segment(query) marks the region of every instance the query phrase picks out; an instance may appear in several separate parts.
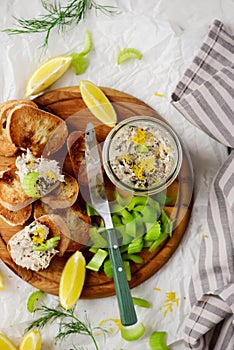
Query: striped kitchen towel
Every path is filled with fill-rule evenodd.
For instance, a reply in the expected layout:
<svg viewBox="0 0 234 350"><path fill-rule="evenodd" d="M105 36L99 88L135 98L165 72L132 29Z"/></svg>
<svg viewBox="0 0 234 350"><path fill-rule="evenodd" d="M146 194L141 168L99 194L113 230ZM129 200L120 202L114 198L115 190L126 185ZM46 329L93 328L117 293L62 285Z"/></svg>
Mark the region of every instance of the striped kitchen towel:
<svg viewBox="0 0 234 350"><path fill-rule="evenodd" d="M172 104L190 121L209 135L229 148L229 156L214 178L208 200L207 216L209 235L202 241L198 260L195 266L190 286L191 311L185 329L185 338L186 348L200 350L234 350L234 36L219 20L215 20L212 24L206 37L197 55L172 94Z"/></svg>

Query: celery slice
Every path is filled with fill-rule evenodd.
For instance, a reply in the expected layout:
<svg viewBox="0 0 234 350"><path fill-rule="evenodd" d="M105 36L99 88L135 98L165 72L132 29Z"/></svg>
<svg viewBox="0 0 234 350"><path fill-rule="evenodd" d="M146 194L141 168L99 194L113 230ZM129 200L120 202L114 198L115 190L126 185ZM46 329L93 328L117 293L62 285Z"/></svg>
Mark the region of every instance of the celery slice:
<svg viewBox="0 0 234 350"><path fill-rule="evenodd" d="M98 272L103 263L106 258L108 254L109 253L105 250L99 248L95 254L86 266L86 268L87 268L93 271Z"/></svg>
<svg viewBox="0 0 234 350"><path fill-rule="evenodd" d="M88 216L99 216L99 215L96 211L90 204L86 203L86 211Z"/></svg>
<svg viewBox="0 0 234 350"><path fill-rule="evenodd" d="M122 50L121 50L118 55L117 59L117 63L120 64L127 60L135 58L139 60L143 59L142 58L142 53L140 51L133 48L126 48Z"/></svg>
<svg viewBox="0 0 234 350"><path fill-rule="evenodd" d="M38 290L34 292L29 296L27 303L27 310L32 313L33 312L35 311L35 305L38 300L44 295L44 292L40 290Z"/></svg>
<svg viewBox="0 0 234 350"><path fill-rule="evenodd" d="M145 332L145 328L143 323L139 323L139 324L135 326L130 328L122 327L121 330L121 334L122 338L128 341L133 341L137 340L141 337L142 337Z"/></svg>
<svg viewBox="0 0 234 350"><path fill-rule="evenodd" d="M80 52L80 55L84 55L83 56L88 54L91 50L93 46L91 34L89 30L86 30L84 36L84 48L82 52Z"/></svg>
<svg viewBox="0 0 234 350"><path fill-rule="evenodd" d="M140 264L144 262L143 258L141 256L134 254L123 254L122 256L123 260L130 260L136 263L140 263Z"/></svg>
<svg viewBox="0 0 234 350"><path fill-rule="evenodd" d="M102 229L101 230L95 227L93 227L89 229L89 235L93 245L96 247L105 248L107 247L107 242L103 236L102 237L101 232L105 231L106 230Z"/></svg>
<svg viewBox="0 0 234 350"><path fill-rule="evenodd" d="M104 266L104 272L108 278L112 278L113 276L113 274L111 262L108 258L106 261L105 259Z"/></svg>
<svg viewBox="0 0 234 350"><path fill-rule="evenodd" d="M173 227L172 222L164 210L162 210L160 220L161 218L161 229L162 233L167 233L171 238L172 234L172 231Z"/></svg>
<svg viewBox="0 0 234 350"><path fill-rule="evenodd" d="M154 241L150 247L149 248L149 252L153 252L168 236L168 234L166 233L162 233L158 239Z"/></svg>
<svg viewBox="0 0 234 350"><path fill-rule="evenodd" d="M72 57L71 66L73 66L75 69L76 75L83 74L81 73L85 72L88 66L88 64L87 60L82 54L76 53L72 53L71 56Z"/></svg>
<svg viewBox="0 0 234 350"><path fill-rule="evenodd" d="M129 244L128 249L128 254L132 254L141 252L141 251L143 247L143 239L141 238L137 238L135 239Z"/></svg>
<svg viewBox="0 0 234 350"><path fill-rule="evenodd" d="M128 210L130 211L134 210L134 207L140 205L145 206L147 202L148 198L147 196L133 196L127 207Z"/></svg>
<svg viewBox="0 0 234 350"><path fill-rule="evenodd" d="M157 332L157 331L152 333L149 339L149 344L151 348L151 350L170 350L166 343L166 337L167 333L163 331Z"/></svg>
<svg viewBox="0 0 234 350"><path fill-rule="evenodd" d="M134 297L132 297L133 302L134 304L144 308L151 308L151 303L145 299Z"/></svg>
<svg viewBox="0 0 234 350"><path fill-rule="evenodd" d="M131 269L129 261L125 261L127 260L123 261L123 264L125 269L127 280L130 281L131 279Z"/></svg>
<svg viewBox="0 0 234 350"><path fill-rule="evenodd" d="M148 241L153 241L159 238L161 233L161 227L159 222L157 221L155 221L155 222L151 224L152 223L146 223L146 228L147 232L144 237L145 240Z"/></svg>
<svg viewBox="0 0 234 350"><path fill-rule="evenodd" d="M29 172L23 179L22 186L25 193L30 197L36 198L40 198L40 194L38 190L38 188L37 181L40 175L39 172Z"/></svg>

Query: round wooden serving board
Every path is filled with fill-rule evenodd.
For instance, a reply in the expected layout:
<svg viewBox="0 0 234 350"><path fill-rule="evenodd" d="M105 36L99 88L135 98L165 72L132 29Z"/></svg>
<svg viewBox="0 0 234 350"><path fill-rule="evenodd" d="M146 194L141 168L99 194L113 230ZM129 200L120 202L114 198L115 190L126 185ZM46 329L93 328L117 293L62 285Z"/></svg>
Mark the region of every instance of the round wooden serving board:
<svg viewBox="0 0 234 350"><path fill-rule="evenodd" d="M168 260L172 255L178 246L186 230L190 217L192 205L193 179L193 174L189 156L185 149L183 151L183 161L181 170L177 178L167 190L166 195L174 199L169 205L164 207L165 211L170 217L174 225L173 234L171 238L166 240L158 249L151 253L145 247L140 255L144 258L144 264L138 264L132 263L132 278L129 284L131 288L137 286L157 272ZM92 122L96 127L99 126L103 132L103 142L106 135L105 127L93 116L84 104L78 87L71 87L67 88L63 88L48 92L38 97L34 100L40 108L55 114L66 120L69 130L78 129L84 131L87 122ZM23 227L12 227L0 219L0 256L4 263L7 265L21 278L37 288L52 294L58 295L59 283L62 270L64 265L71 253L61 257L55 256L48 269L34 272L18 266L14 263L9 255L6 247L7 243L11 236ZM157 112L143 102L128 94L109 88L101 88L112 103L117 113L118 122L126 118L136 115L147 116L151 116L162 119ZM85 283L81 297L84 298L99 298L114 295L115 291L113 280L106 277L103 272L97 273L87 270ZM0 168L4 168L7 163L11 163L11 159L0 157ZM86 256L86 249L83 254Z"/></svg>

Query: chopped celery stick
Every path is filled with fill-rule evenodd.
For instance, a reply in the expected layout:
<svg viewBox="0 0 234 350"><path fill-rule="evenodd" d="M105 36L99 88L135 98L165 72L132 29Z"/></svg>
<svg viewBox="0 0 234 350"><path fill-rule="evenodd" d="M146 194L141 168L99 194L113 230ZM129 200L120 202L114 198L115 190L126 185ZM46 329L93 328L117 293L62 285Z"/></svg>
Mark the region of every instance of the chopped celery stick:
<svg viewBox="0 0 234 350"><path fill-rule="evenodd" d="M142 220L146 223L147 222L152 223L156 221L157 219L157 214L154 208L150 206L145 206L144 210L141 211Z"/></svg>
<svg viewBox="0 0 234 350"><path fill-rule="evenodd" d="M112 213L119 215L119 213L123 208L124 210L123 206L118 203L116 203L112 205Z"/></svg>
<svg viewBox="0 0 234 350"><path fill-rule="evenodd" d="M149 339L149 344L151 348L151 350L170 350L166 343L166 337L167 333L162 331L158 332L157 331L152 333Z"/></svg>
<svg viewBox="0 0 234 350"><path fill-rule="evenodd" d="M165 192L161 192L157 194L156 194L155 198L157 202L158 201L163 207L165 205L166 197L166 196Z"/></svg>
<svg viewBox="0 0 234 350"><path fill-rule="evenodd" d="M120 218L117 214L113 214L112 216L112 220L114 227L118 227L122 225L122 222Z"/></svg>
<svg viewBox="0 0 234 350"><path fill-rule="evenodd" d="M124 245L119 248L121 253L127 252L128 248L128 245Z"/></svg>
<svg viewBox="0 0 234 350"><path fill-rule="evenodd" d="M125 232L123 232L122 237L123 237L122 242L122 244L127 245L133 240L133 237L129 235Z"/></svg>
<svg viewBox="0 0 234 350"><path fill-rule="evenodd" d="M40 290L38 290L34 292L29 296L27 303L27 310L32 313L33 312L35 311L35 305L40 298L44 295L44 292Z"/></svg>
<svg viewBox="0 0 234 350"><path fill-rule="evenodd" d="M151 307L151 303L145 299L134 297L132 297L133 303L136 305L141 306L139 307L149 308Z"/></svg>
<svg viewBox="0 0 234 350"><path fill-rule="evenodd" d="M127 280L130 281L131 279L131 270L129 261L123 261L123 264L125 269Z"/></svg>
<svg viewBox="0 0 234 350"><path fill-rule="evenodd" d="M145 327L144 327L143 323L140 323L135 326L131 327L122 327L121 330L121 334L122 338L128 341L134 341L139 339L143 335L145 331Z"/></svg>
<svg viewBox="0 0 234 350"><path fill-rule="evenodd" d="M86 268L87 268L93 271L98 272L104 261L108 254L108 252L102 249L98 249L98 250L86 266Z"/></svg>
<svg viewBox="0 0 234 350"><path fill-rule="evenodd" d="M149 246L149 251L152 252L168 237L168 234L166 233L162 233L158 239L154 241L150 247Z"/></svg>
<svg viewBox="0 0 234 350"><path fill-rule="evenodd" d="M141 238L137 238L135 239L129 244L128 249L128 254L132 254L136 253L141 252L141 251L143 247L143 239Z"/></svg>
<svg viewBox="0 0 234 350"><path fill-rule="evenodd" d="M89 235L93 245L96 247L100 247L103 248L107 247L107 243L105 239L101 234L100 231L100 229L95 228L97 227L93 227L89 229ZM104 231L103 228L102 231Z"/></svg>
<svg viewBox="0 0 234 350"><path fill-rule="evenodd" d="M144 240L144 242L143 246L148 248L152 245L152 241L148 241Z"/></svg>
<svg viewBox="0 0 234 350"><path fill-rule="evenodd" d="M134 210L134 207L138 205L140 205L145 206L147 202L148 198L147 196L133 196L127 207L128 210L130 211Z"/></svg>
<svg viewBox="0 0 234 350"><path fill-rule="evenodd" d="M120 214L122 217L122 222L125 224L133 220L133 218L131 214L130 215L129 211L124 208L120 211L119 215Z"/></svg>
<svg viewBox="0 0 234 350"><path fill-rule="evenodd" d="M138 205L134 207L134 213L135 211L138 212L142 212L145 208L145 206L143 205Z"/></svg>
<svg viewBox="0 0 234 350"><path fill-rule="evenodd" d="M125 232L129 235L133 237L135 237L137 232L135 231L137 230L136 227L136 223L135 221L131 221L131 222L125 224Z"/></svg>
<svg viewBox="0 0 234 350"><path fill-rule="evenodd" d="M113 274L111 262L108 258L106 261L105 259L104 266L104 272L108 278L112 278L113 276Z"/></svg>
<svg viewBox="0 0 234 350"><path fill-rule="evenodd" d="M167 233L171 238L172 232L172 222L164 210L162 210L161 215L161 229L162 233Z"/></svg>
<svg viewBox="0 0 234 350"><path fill-rule="evenodd" d="M95 254L98 250L100 248L94 247L92 247L88 250L91 252Z"/></svg>
<svg viewBox="0 0 234 350"><path fill-rule="evenodd" d="M92 40L91 34L89 30L87 30L85 31L84 40L84 48L82 52L80 52L80 55L84 55L83 56L87 54L91 51L93 45Z"/></svg>
<svg viewBox="0 0 234 350"><path fill-rule="evenodd" d="M114 193L115 197L116 200L118 204L119 204L123 207L126 207L129 203L130 202L132 197L131 196L125 197L119 196L121 195L117 192L119 191L115 191Z"/></svg>
<svg viewBox="0 0 234 350"><path fill-rule="evenodd" d="M146 224L146 228L147 232L145 236L144 237L145 240L153 241L159 238L159 237L161 233L161 227L159 222L157 221L156 220L153 224L147 223Z"/></svg>
<svg viewBox="0 0 234 350"><path fill-rule="evenodd" d="M98 216L99 215L92 206L87 203L86 204L86 211L88 216Z"/></svg>
<svg viewBox="0 0 234 350"><path fill-rule="evenodd" d="M123 254L122 256L123 260L130 260L136 263L141 263L139 264L143 263L143 258L141 256L133 254Z"/></svg>

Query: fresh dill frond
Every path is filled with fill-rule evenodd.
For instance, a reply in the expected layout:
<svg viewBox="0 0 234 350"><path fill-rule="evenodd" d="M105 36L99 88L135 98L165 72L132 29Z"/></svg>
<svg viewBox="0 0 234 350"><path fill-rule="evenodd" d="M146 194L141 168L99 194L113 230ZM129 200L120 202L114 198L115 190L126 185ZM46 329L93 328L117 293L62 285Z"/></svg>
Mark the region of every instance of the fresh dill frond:
<svg viewBox="0 0 234 350"><path fill-rule="evenodd" d="M74 313L74 309L66 310L59 306L56 308L52 308L45 306L47 305L43 305L34 311L41 312L42 316L35 320L27 327L26 332L30 330L36 328L40 328L38 329L44 328L47 324L51 324L58 321L58 330L54 340L63 341L68 336L72 334L77 334L90 336L92 340L96 350L98 350L98 346L93 332L98 329L106 332L98 327L92 328L91 324L86 315L85 319L86 320L82 321L77 318Z"/></svg>
<svg viewBox="0 0 234 350"><path fill-rule="evenodd" d="M97 3L93 0L69 0L66 6L62 6L60 2L55 0L54 3L50 4L45 0L41 0L42 5L46 12L45 14L39 15L37 18L29 19L13 17L16 21L16 28L12 28L3 30L3 32L7 32L9 34L21 34L42 33L40 32L46 33L43 45L44 48L48 46L49 37L53 29L56 28L58 32L64 31L66 26L74 25L78 25L86 16L89 10L93 9L97 12L98 10L106 15L110 15L114 14L118 12L116 6L101 5Z"/></svg>

